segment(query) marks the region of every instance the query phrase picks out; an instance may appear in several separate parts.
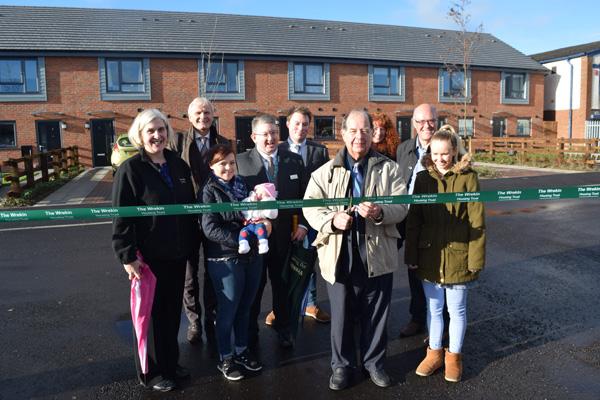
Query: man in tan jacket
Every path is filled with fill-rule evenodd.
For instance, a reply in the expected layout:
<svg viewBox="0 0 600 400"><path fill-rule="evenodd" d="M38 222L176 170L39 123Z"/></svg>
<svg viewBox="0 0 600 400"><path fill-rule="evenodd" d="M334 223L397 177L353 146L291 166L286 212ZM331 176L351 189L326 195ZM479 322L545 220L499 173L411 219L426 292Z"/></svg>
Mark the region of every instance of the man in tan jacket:
<svg viewBox="0 0 600 400"><path fill-rule="evenodd" d="M357 200L362 197L401 195L406 193L406 186L400 175L397 164L371 149L372 133L372 122L370 116L362 110L352 110L342 122L342 136L345 145L332 160L312 173L304 198L309 199L350 198L351 206L322 206L302 209L307 221L318 233L315 241L322 275L326 282L331 305L332 373L329 384L331 390L345 389L350 383L353 369L358 366L353 334L355 316L359 317L361 330L360 349L362 369L376 385L383 387L390 386L391 382L384 369L387 340L386 332L393 280L392 273L400 264L396 245L399 235L395 225L406 217L407 207L403 204L381 204Z"/></svg>

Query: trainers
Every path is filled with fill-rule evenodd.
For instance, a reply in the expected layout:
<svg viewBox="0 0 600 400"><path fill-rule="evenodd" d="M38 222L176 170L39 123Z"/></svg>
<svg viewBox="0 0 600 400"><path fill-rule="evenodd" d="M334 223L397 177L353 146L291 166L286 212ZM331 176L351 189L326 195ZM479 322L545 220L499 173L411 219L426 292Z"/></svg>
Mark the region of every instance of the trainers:
<svg viewBox="0 0 600 400"><path fill-rule="evenodd" d="M258 253L260 254L264 254L268 252L269 250L269 244L267 239L260 239L259 242L258 249Z"/></svg>
<svg viewBox="0 0 600 400"><path fill-rule="evenodd" d="M318 306L314 305L310 305L305 308L305 314L303 315L311 317L317 321L319 322L326 323L330 322L331 318L329 314L326 312L320 309Z"/></svg>
<svg viewBox="0 0 600 400"><path fill-rule="evenodd" d="M258 371L262 369L262 365L252 354L247 348L245 351L240 354L235 356L234 359L235 363L242 366L247 370L252 371Z"/></svg>
<svg viewBox="0 0 600 400"><path fill-rule="evenodd" d="M229 380L234 381L240 380L244 378L244 376L238 365L234 362L234 358L231 356L226 358L217 365L217 369L222 372L225 378Z"/></svg>
<svg viewBox="0 0 600 400"><path fill-rule="evenodd" d="M266 316L265 323L268 326L272 326L275 321L275 315L273 311L272 311Z"/></svg>
<svg viewBox="0 0 600 400"><path fill-rule="evenodd" d="M247 254L250 250L249 242L247 240L243 240L239 242L239 248L238 250L239 254Z"/></svg>

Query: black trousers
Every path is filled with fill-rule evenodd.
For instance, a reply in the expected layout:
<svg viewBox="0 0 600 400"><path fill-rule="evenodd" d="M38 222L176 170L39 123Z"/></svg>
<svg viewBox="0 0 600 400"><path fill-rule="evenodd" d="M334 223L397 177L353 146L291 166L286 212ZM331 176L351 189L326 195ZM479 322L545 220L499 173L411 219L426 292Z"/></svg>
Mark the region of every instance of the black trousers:
<svg viewBox="0 0 600 400"><path fill-rule="evenodd" d="M352 268L349 274L342 281L327 285L331 308L331 338L332 356L331 365L334 370L339 367L356 368L357 364L355 338L355 318L359 318L360 340L360 360L363 367L368 370L382 369L384 365L387 343L387 326L393 281L392 273L369 278L365 269L360 262Z"/></svg>
<svg viewBox="0 0 600 400"><path fill-rule="evenodd" d="M150 324L147 340L148 372L145 376L142 372L137 349L137 339L134 340L134 351L136 368L139 380L146 385L153 385L163 379L173 379L179 358L178 335L180 324L186 259L178 260L145 260L156 277L156 284Z"/></svg>
<svg viewBox="0 0 600 400"><path fill-rule="evenodd" d="M186 263L186 269L183 299L183 304L186 315L190 323L202 327L202 307L200 303L200 288L198 276L201 259L204 268L203 283L203 299L205 315L205 320L204 324L207 335L214 333L214 323L217 303L216 296L211 280L208 274L207 265L205 258L200 256L200 249L204 250L204 245L201 246L202 240L198 240L189 258Z"/></svg>
<svg viewBox="0 0 600 400"><path fill-rule="evenodd" d="M281 334L289 334L289 312L287 304L287 299L288 289L282 278L282 271L284 266L286 249L280 249L275 247L275 241L269 241L270 248L268 253L263 258L263 272L259 288L250 311L249 328L249 342L251 346L255 345L258 339L259 325L258 319L261 309L261 303L264 290L266 285L267 275L271 283L272 293L272 306L275 316L275 321L274 328Z"/></svg>

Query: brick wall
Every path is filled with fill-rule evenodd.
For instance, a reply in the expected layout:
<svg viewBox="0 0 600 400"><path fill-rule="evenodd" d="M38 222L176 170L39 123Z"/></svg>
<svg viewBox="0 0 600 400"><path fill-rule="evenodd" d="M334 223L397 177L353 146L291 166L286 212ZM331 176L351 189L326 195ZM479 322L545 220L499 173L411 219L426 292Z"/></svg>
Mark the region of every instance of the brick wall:
<svg viewBox="0 0 600 400"><path fill-rule="evenodd" d="M79 145L83 163L92 165L91 132L83 125L93 118L114 118L117 133L125 132L139 109L157 107L170 116L175 131L187 130L189 123L184 116L190 100L198 95L198 64L196 59L150 59L152 97L150 101L100 101L98 59L94 57L45 57L48 102L0 102L0 120L15 120L17 129L17 149L0 150L0 161L20 156L20 145L37 145L35 121L44 118L64 121L68 127L62 131L62 146ZM380 111L387 113L394 120L399 116L409 116L416 105L426 102L437 104L438 93L438 68L405 67L406 100L402 103L392 102L368 102L368 65L334 64L330 66L330 101L289 101L287 90L287 61L245 61L245 100L215 101L220 130L226 137L235 138L235 116L254 116L256 110L282 116L291 105L305 104L318 116L334 116L338 133L343 115L353 108L366 107L369 112ZM517 117L532 118L532 136L542 135L543 95L543 74L530 74L530 101L528 105L500 105L500 72L488 71L472 71L472 101L467 107L467 115L474 118L476 136L491 136L490 120L495 113L502 113L508 120L508 134L515 134ZM441 115L448 117L448 122L456 126L462 104L438 104ZM65 113L61 117L48 113ZM47 114L35 117L34 112ZM113 111L109 115L100 111Z"/></svg>

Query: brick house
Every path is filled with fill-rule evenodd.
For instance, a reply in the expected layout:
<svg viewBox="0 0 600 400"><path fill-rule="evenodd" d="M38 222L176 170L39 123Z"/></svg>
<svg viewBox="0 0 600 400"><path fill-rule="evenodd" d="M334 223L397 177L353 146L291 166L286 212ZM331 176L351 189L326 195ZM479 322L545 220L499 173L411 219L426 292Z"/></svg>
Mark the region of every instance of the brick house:
<svg viewBox="0 0 600 400"><path fill-rule="evenodd" d="M531 57L539 62L549 70L545 78L544 103L544 120L557 122L557 137L576 138L599 137L600 127L600 41L568 47L532 55ZM596 135L592 136L593 125L597 125Z"/></svg>
<svg viewBox="0 0 600 400"><path fill-rule="evenodd" d="M186 130L189 125L186 114L190 99L203 94L215 101L218 128L222 134L236 140L238 151L251 147L249 125L253 116L264 111L284 119L287 109L298 104L307 105L315 115L311 137L329 143L336 140L343 115L353 107L385 112L394 120L403 139L411 136L410 119L413 108L423 102L436 103L442 120L460 128L462 134L480 136L541 135L545 70L540 64L489 34L482 34L469 71L449 71L447 63L460 64L460 59L452 56L457 32L422 28L327 21L196 13L95 9L0 6L0 145L0 161L20 156L24 146L32 146L35 151L78 144L84 163L91 166L109 165L110 145L116 134L125 132L138 110L156 107L168 115L176 131ZM461 118L465 96L467 100L467 119ZM282 139L286 137L285 124L281 124Z"/></svg>

